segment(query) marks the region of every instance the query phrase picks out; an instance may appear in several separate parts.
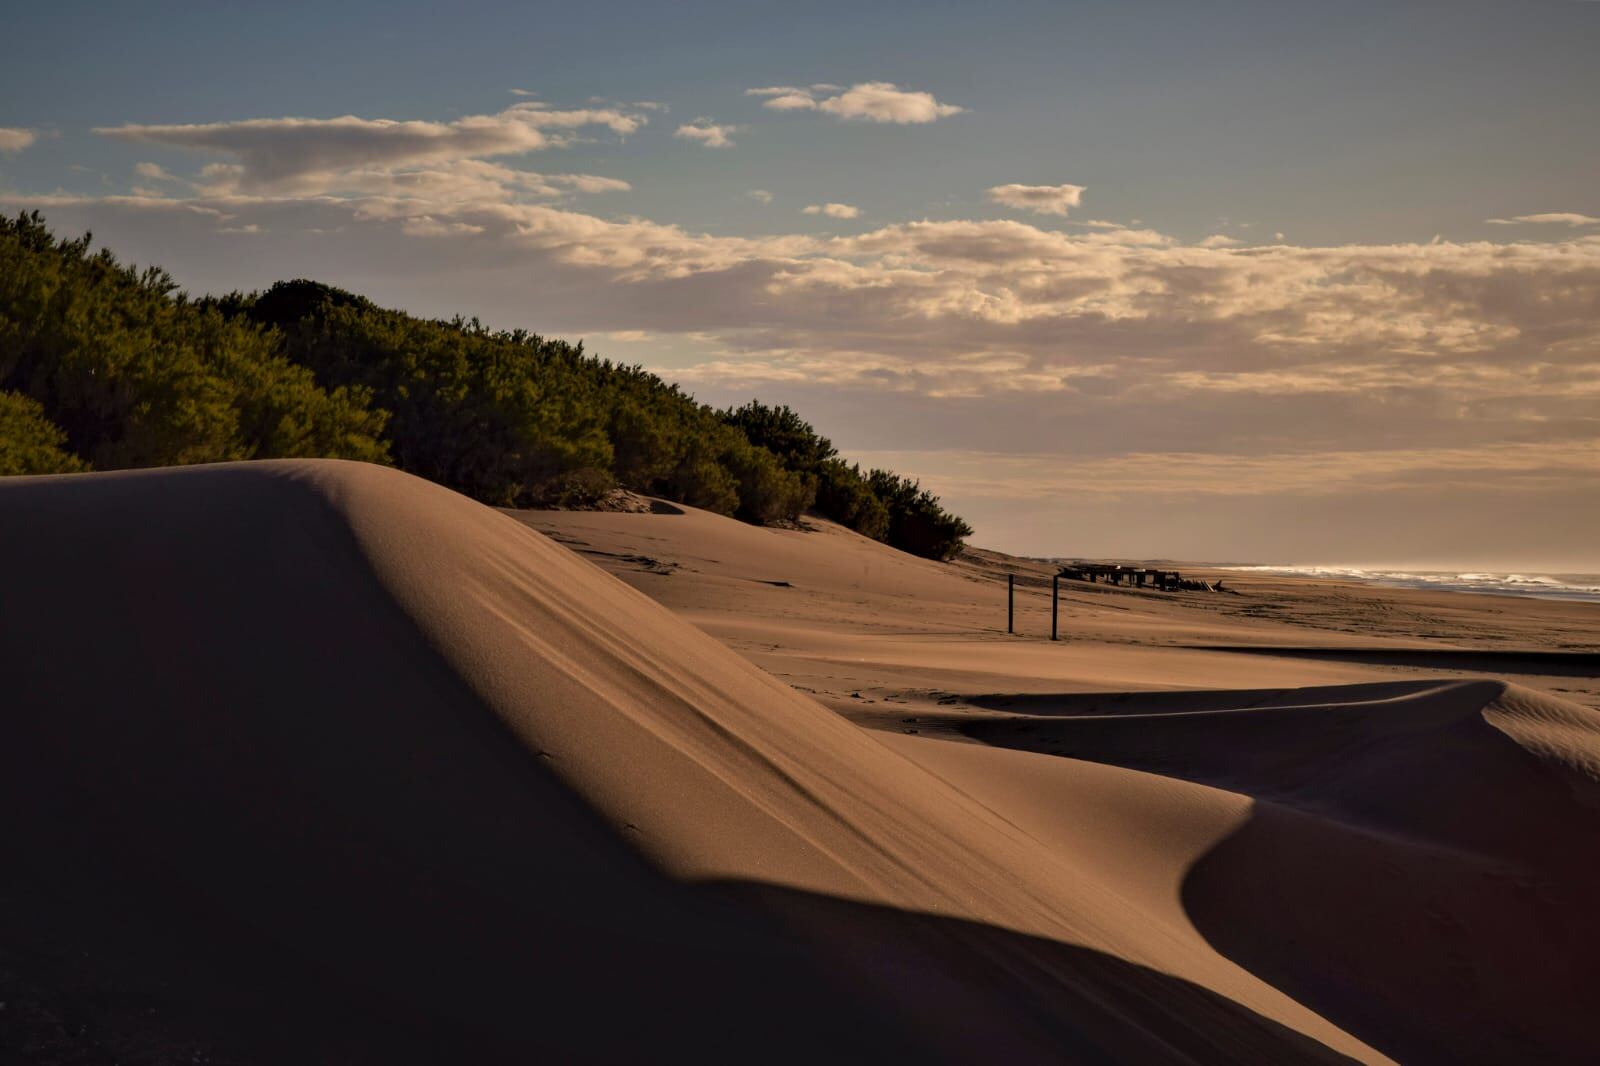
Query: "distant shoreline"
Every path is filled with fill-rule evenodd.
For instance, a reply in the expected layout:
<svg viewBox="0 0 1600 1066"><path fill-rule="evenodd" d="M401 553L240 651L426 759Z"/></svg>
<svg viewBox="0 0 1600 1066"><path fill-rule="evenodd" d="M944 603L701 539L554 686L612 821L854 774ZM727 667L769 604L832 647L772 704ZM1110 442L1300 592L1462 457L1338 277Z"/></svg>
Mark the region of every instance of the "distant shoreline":
<svg viewBox="0 0 1600 1066"><path fill-rule="evenodd" d="M1527 598L1581 602L1600 602L1600 573L1558 573L1463 571L1389 570L1352 567L1236 565L1211 566L1206 568L1234 573L1336 580L1381 587L1418 589L1484 595L1507 595Z"/></svg>

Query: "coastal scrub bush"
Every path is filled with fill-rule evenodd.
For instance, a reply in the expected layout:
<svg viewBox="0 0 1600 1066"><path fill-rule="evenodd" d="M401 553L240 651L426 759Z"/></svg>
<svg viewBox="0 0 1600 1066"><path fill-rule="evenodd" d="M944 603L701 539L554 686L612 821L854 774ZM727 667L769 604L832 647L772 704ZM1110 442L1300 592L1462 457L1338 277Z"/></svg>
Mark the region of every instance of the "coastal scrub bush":
<svg viewBox="0 0 1600 1066"><path fill-rule="evenodd" d="M876 540L885 541L889 538L890 523L888 509L871 488L858 466L838 459L829 459L820 466L816 506L819 512L847 527Z"/></svg>
<svg viewBox="0 0 1600 1066"><path fill-rule="evenodd" d="M276 337L252 324L186 298L163 270L123 266L108 251L92 252L90 235L71 241L54 239L37 212L0 220L0 387L32 397L64 434L66 449L102 469L274 457L331 456L383 462L388 452L381 439L385 418L363 390L323 390L310 372L276 353Z"/></svg>
<svg viewBox="0 0 1600 1066"><path fill-rule="evenodd" d="M37 401L15 392L0 391L0 476L78 472L87 469L87 464L62 448L66 438L65 433L45 416L44 408Z"/></svg>
<svg viewBox="0 0 1600 1066"><path fill-rule="evenodd" d="M885 506L889 519L888 542L908 552L934 559L947 559L964 547L964 538L971 535L972 529L964 520L944 510L938 497L921 488L919 482L882 470L873 470L868 476L869 487Z"/></svg>

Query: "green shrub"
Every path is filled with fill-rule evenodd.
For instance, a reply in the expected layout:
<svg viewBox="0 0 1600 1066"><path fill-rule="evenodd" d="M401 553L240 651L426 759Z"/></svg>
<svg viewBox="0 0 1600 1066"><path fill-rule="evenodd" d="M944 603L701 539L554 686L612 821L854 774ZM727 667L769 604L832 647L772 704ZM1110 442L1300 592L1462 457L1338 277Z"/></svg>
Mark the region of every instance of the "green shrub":
<svg viewBox="0 0 1600 1066"><path fill-rule="evenodd" d="M913 554L939 560L947 559L961 549L972 530L964 520L944 510L938 497L921 488L918 482L883 470L873 470L868 476L868 483L873 492L884 504L889 517L888 543Z"/></svg>
<svg viewBox="0 0 1600 1066"><path fill-rule="evenodd" d="M164 271L121 266L109 252L90 253L90 236L73 241L56 241L37 212L0 220L0 386L32 396L65 434L70 449L102 469L270 457L327 456L385 462L384 413L370 408L370 394L358 389L324 391L310 372L276 353L277 337L214 307L189 301Z"/></svg>
<svg viewBox="0 0 1600 1066"><path fill-rule="evenodd" d="M45 416L44 409L37 401L15 392L0 391L0 476L80 472L87 469L87 463L63 449L66 434Z"/></svg>
<svg viewBox="0 0 1600 1066"><path fill-rule="evenodd" d="M556 508L579 509L593 508L615 489L615 484L610 472L594 468L580 468L556 476L548 481L533 494L539 506Z"/></svg>
<svg viewBox="0 0 1600 1066"><path fill-rule="evenodd" d="M887 540L890 526L888 510L869 485L857 466L838 459L829 459L821 465L816 505L819 512L847 527L876 540Z"/></svg>
<svg viewBox="0 0 1600 1066"><path fill-rule="evenodd" d="M810 507L814 496L814 484L795 472L785 469L780 461L768 450L752 445L740 437L732 437L720 461L732 474L737 484L738 502L736 516L748 522L767 524L781 520L793 520Z"/></svg>
<svg viewBox="0 0 1600 1066"><path fill-rule="evenodd" d="M722 421L742 432L751 443L768 450L782 459L787 468L804 474L816 476L823 464L835 458L836 450L828 439L817 434L811 425L786 406L770 407L753 400L739 408L731 408L721 413Z"/></svg>

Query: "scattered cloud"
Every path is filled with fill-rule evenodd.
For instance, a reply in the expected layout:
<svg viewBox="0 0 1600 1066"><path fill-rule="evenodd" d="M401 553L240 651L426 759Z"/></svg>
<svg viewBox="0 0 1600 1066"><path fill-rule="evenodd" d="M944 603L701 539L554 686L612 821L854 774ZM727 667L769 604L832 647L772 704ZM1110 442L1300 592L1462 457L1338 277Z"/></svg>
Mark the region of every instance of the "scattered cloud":
<svg viewBox="0 0 1600 1066"><path fill-rule="evenodd" d="M346 116L330 119L284 118L178 125L127 125L95 129L96 133L127 142L177 147L223 155L236 160L233 176L241 191L285 191L323 183L329 174L356 168L388 169L524 154L569 142L575 130L600 126L622 137L635 132L647 122L645 116L616 109L555 110L530 101L491 115L468 116L448 122L385 120Z"/></svg>
<svg viewBox="0 0 1600 1066"><path fill-rule="evenodd" d="M1600 225L1600 218L1569 212L1557 212L1525 215L1508 218L1491 218L1486 220L1487 223L1497 225L1546 224L1574 227Z"/></svg>
<svg viewBox="0 0 1600 1066"><path fill-rule="evenodd" d="M1066 216L1071 208L1079 206L1086 187L1072 184L1054 185L1038 185L1006 184L992 187L988 191L988 198L993 202L1009 207L1041 214Z"/></svg>
<svg viewBox="0 0 1600 1066"><path fill-rule="evenodd" d="M1198 242L1200 247L1209 248L1224 248L1241 246L1244 242L1235 238L1220 234L1213 234Z"/></svg>
<svg viewBox="0 0 1600 1066"><path fill-rule="evenodd" d="M37 135L35 131L26 128L0 127L0 152L19 152L33 145L37 139Z"/></svg>
<svg viewBox="0 0 1600 1066"><path fill-rule="evenodd" d="M763 102L763 106L770 109L782 111L799 110L815 110L818 104L815 91L811 88L801 87L773 86L773 87L746 89L745 96L763 96L768 98Z"/></svg>
<svg viewBox="0 0 1600 1066"><path fill-rule="evenodd" d="M763 189L753 189L748 191L744 194L747 198L763 204L769 204L773 202L774 196L770 191Z"/></svg>
<svg viewBox="0 0 1600 1066"><path fill-rule="evenodd" d="M137 177L147 180L171 182L181 181L158 164L151 162L140 162L135 165L134 173Z"/></svg>
<svg viewBox="0 0 1600 1066"><path fill-rule="evenodd" d="M288 187L276 188L277 195L298 198L328 197L354 200L377 197L411 201L424 206L430 203L514 202L631 191L632 185L625 180L583 173L543 173L480 160L462 160L415 167L362 166L301 176ZM140 163L134 168L137 178L179 186L193 197L213 199L244 199L259 192L246 192L242 182L243 168L236 164L207 164L192 179L175 175L154 163ZM153 197L164 195L153 187L135 185L134 194Z"/></svg>
<svg viewBox="0 0 1600 1066"><path fill-rule="evenodd" d="M458 221L442 221L427 215L417 215L401 220L401 231L409 237L441 238L482 234L486 227Z"/></svg>
<svg viewBox="0 0 1600 1066"><path fill-rule="evenodd" d="M625 180L596 175L578 173L543 175L544 180L556 186L569 188L576 192L590 194L631 191L633 186Z"/></svg>
<svg viewBox="0 0 1600 1066"><path fill-rule="evenodd" d="M627 182L595 175L533 173L496 158L576 125L506 129L524 120L486 116L483 131L427 122L428 133L330 129L259 135L231 122L205 127L139 127L139 137L214 153L197 174L177 175L150 163L134 176L161 191L111 196L0 194L0 203L48 210L55 226L189 257L163 263L218 290L338 258L337 276L355 279L380 299L427 301L550 332L693 345L702 361L665 371L719 404L760 385L779 401L829 411L839 424L860 426L861 448L893 439L924 456L895 468L942 472L940 488L978 498L956 467L928 457L941 444L984 459L973 479L1016 458L1017 483L1044 485L1055 469L1069 495L1107 469L1159 491L1261 478L1278 486L1379 475L1401 485L1496 483L1543 490L1592 476L1597 448L1592 412L1600 401L1600 235L1564 221L1548 243L1525 240L1295 246L1183 241L1137 222L1093 220L1053 228L1013 218L902 221L855 233L790 232L752 238L709 234L643 218L604 218L583 209L577 195L627 190ZM1051 193L1011 197L1048 217L1081 206L1080 186L1017 186ZM860 217L849 204L816 203L804 210L828 218ZM1342 457L1318 463L1292 459L1287 442L1304 453ZM1019 444L1018 425L1040 427Z"/></svg>
<svg viewBox="0 0 1600 1066"><path fill-rule="evenodd" d="M708 118L701 117L691 123L680 125L675 132L675 137L699 142L703 146L709 148L728 148L734 145L732 135L740 131L739 127L726 124L719 124Z"/></svg>
<svg viewBox="0 0 1600 1066"><path fill-rule="evenodd" d="M890 82L862 82L845 89L826 83L806 87L774 86L746 90L746 95L766 97L762 106L781 111L815 110L846 120L901 124L922 124L965 111L962 107L940 102L929 92L902 89Z"/></svg>

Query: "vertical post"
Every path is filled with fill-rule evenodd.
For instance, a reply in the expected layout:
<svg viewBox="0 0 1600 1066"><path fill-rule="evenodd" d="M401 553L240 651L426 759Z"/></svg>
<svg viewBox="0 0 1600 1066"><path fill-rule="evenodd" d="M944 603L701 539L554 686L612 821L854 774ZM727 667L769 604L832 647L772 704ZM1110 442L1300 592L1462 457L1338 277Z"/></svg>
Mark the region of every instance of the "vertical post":
<svg viewBox="0 0 1600 1066"><path fill-rule="evenodd" d="M1059 581L1060 577L1059 573L1052 577L1051 633L1051 641L1058 640L1058 625Z"/></svg>
<svg viewBox="0 0 1600 1066"><path fill-rule="evenodd" d="M1008 573L1008 625L1007 632L1014 635L1014 574Z"/></svg>

